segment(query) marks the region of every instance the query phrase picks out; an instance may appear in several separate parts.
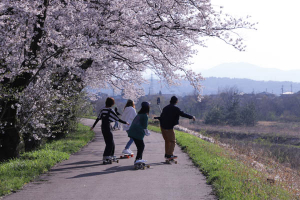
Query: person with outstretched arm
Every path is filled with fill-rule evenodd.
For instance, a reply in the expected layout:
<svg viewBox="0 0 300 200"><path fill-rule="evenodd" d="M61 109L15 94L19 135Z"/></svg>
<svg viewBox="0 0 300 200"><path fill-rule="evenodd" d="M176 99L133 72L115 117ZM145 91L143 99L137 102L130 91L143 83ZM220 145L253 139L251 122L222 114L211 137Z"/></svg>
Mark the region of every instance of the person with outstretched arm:
<svg viewBox="0 0 300 200"><path fill-rule="evenodd" d="M110 123L116 121L118 121L124 124L129 124L125 121L121 120L112 108L111 108L115 103L114 99L112 97L108 97L105 103L105 107L101 109L99 114L95 122L91 128L92 131L93 129L99 121L100 120L102 120L101 126L101 130L106 144L105 149L103 155L103 163L105 163L110 160L116 160L116 156L114 156L115 146L111 129L111 127Z"/></svg>
<svg viewBox="0 0 300 200"><path fill-rule="evenodd" d="M170 102L170 104L163 108L162 112L159 118L160 122L160 126L163 137L165 141L165 158L170 159L174 159L178 157L174 155L173 154L174 150L176 141L175 138L174 126L178 124L179 124L179 116L195 120L195 117L185 113L176 106L177 102L178 104L178 99L176 96L172 96Z"/></svg>

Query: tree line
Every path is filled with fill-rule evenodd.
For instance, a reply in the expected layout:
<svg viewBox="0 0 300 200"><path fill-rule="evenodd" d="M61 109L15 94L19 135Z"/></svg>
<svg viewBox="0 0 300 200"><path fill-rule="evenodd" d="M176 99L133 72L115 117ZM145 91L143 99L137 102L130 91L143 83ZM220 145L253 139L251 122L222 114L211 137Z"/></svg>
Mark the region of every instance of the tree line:
<svg viewBox="0 0 300 200"><path fill-rule="evenodd" d="M213 95L204 95L201 102L197 101L197 95L189 95L180 97L177 106L181 108L183 111L195 116L206 124L219 125L246 126L255 126L258 121L270 121L293 122L300 122L300 92L293 94L282 95L278 96L270 93L265 92L256 94L255 93L245 94L233 87L222 90L219 94ZM160 111L164 106L168 105L172 94L157 94L155 95L147 95L139 98L136 105L138 109L141 102L146 101L151 102L150 116L156 116L160 115ZM98 109L105 104L103 99L92 104L96 105L94 111L96 114ZM119 100L116 105L119 109L124 107L126 100L119 96ZM160 97L160 109L157 104L157 98Z"/></svg>

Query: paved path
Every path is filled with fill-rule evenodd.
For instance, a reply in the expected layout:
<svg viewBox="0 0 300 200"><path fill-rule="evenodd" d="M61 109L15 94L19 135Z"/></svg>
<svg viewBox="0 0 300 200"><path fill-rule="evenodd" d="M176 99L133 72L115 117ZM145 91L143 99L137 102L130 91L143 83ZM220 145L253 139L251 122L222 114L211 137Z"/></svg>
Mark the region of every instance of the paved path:
<svg viewBox="0 0 300 200"><path fill-rule="evenodd" d="M151 136L145 138L145 149L143 159L146 159L151 166L149 169L141 170L134 170L133 166L134 158L120 160L120 162L109 165L102 165L102 155L104 148L104 143L99 124L93 129L96 133L96 139L79 152L71 156L69 160L63 162L54 167L51 171L43 175L36 181L26 185L24 189L13 194L6 196L3 200L104 200L109 199L124 200L141 199L145 200L188 199L207 200L218 199L212 193L212 187L206 184L206 179L192 163L186 154L182 152L177 145L175 152L178 157L178 164L164 164L164 142L161 134L151 132ZM116 156L119 156L125 145L128 140L127 134L123 131L114 131L114 138L116 145ZM81 121L86 125L91 126L94 120L85 120ZM136 153L136 148L133 143L131 149Z"/></svg>

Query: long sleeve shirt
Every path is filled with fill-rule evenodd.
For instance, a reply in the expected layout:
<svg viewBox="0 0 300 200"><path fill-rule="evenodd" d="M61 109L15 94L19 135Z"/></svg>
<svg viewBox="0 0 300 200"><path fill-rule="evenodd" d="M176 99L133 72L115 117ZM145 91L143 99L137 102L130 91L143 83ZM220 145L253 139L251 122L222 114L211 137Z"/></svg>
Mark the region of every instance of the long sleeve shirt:
<svg viewBox="0 0 300 200"><path fill-rule="evenodd" d="M194 117L190 115L185 113L179 108L173 104L169 104L168 106L164 107L160 117L160 126L164 129L173 129L173 127L179 123L179 116L191 119Z"/></svg>
<svg viewBox="0 0 300 200"><path fill-rule="evenodd" d="M130 107L126 107L123 112L122 115L121 119L129 123L129 125L125 124L123 126L123 130L127 131L127 129L128 131L133 120L137 114L135 109L133 107L129 106Z"/></svg>
<svg viewBox="0 0 300 200"><path fill-rule="evenodd" d="M106 125L112 122L118 121L124 124L128 123L127 122L120 119L113 109L109 107L110 108L105 107L101 109L99 114L95 122L92 127L93 128L95 127L99 120L102 120L102 125Z"/></svg>
<svg viewBox="0 0 300 200"><path fill-rule="evenodd" d="M128 136L132 138L138 139L139 140L143 140L143 139L145 135L145 129L147 129L148 123L148 118L147 114L138 114L134 119L128 131Z"/></svg>

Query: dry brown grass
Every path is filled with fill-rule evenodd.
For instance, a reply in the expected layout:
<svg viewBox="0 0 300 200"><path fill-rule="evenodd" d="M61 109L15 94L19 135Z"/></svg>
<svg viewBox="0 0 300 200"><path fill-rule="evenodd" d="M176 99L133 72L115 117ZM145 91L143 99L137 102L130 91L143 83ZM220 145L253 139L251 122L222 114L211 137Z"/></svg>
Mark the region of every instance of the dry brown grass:
<svg viewBox="0 0 300 200"><path fill-rule="evenodd" d="M180 119L180 125L193 130L206 130L222 132L242 133L253 134L266 134L287 136L291 136L300 138L300 123L292 122L287 123L281 122L279 122L259 121L256 126L251 127L243 126L239 126L217 125L210 125L204 124L202 120L196 120L196 122L192 122L191 120L185 119Z"/></svg>
<svg viewBox="0 0 300 200"><path fill-rule="evenodd" d="M275 181L277 183L281 184L290 192L300 198L300 165L294 163L300 163L300 160L296 154L291 151L289 156L291 158L285 158L274 156L274 147L276 151L276 145L267 143L267 144L238 140L227 138L227 139L215 137L214 136L213 141L224 148L231 152L231 157L263 173L268 177L266 181L271 182ZM181 120L180 125L197 132L203 133L203 130L210 131L215 131L221 133L233 133L252 134L264 136L268 135L289 137L296 138L300 138L300 125L296 123L266 122L259 122L255 127L242 127L220 126L205 125L201 120L193 123L189 120ZM281 162L283 158L285 162Z"/></svg>

